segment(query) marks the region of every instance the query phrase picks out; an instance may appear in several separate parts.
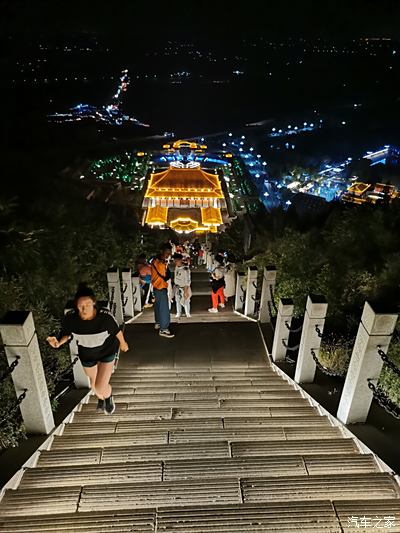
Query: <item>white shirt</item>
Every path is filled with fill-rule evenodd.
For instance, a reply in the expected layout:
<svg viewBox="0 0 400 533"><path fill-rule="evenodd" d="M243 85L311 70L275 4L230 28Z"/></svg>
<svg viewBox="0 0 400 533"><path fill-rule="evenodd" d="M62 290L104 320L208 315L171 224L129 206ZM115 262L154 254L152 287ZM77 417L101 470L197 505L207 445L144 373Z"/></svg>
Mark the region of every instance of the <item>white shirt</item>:
<svg viewBox="0 0 400 533"><path fill-rule="evenodd" d="M187 266L181 265L183 266L175 266L174 275L174 281L177 286L181 287L190 286L191 282L191 275L189 267Z"/></svg>

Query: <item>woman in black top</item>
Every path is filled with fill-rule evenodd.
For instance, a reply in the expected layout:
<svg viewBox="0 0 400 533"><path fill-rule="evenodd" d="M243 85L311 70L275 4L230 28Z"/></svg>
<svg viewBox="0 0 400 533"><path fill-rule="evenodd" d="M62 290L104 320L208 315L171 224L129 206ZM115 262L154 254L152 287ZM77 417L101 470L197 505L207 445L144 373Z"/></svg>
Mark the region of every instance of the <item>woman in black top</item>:
<svg viewBox="0 0 400 533"><path fill-rule="evenodd" d="M115 359L119 347L124 353L130 349L124 338L123 333L112 315L106 309L96 309L96 299L92 290L86 286L80 285L74 300L76 309L66 314L63 319L61 330L58 337L50 337L46 339L53 348L58 348L72 339L77 342L79 358L86 374L90 380L91 387L95 392L98 398L97 410L111 415L115 410L115 406L112 396L112 389L109 383L112 373Z"/></svg>

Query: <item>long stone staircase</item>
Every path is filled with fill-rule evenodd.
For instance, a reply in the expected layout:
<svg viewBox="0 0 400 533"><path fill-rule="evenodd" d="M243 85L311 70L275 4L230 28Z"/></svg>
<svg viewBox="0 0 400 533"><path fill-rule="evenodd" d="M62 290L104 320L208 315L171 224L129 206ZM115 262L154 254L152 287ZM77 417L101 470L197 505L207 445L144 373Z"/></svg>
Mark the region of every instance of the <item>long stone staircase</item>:
<svg viewBox="0 0 400 533"><path fill-rule="evenodd" d="M215 355L199 366L199 360L182 364L159 354L158 359L127 357L122 360L112 379L117 408L113 415L96 414L96 398L88 396L46 450L41 451L36 465L26 469L17 490L7 490L0 504L0 533L80 532L229 533L260 532L347 532L360 530L362 516L371 521L371 527L383 531L400 531L400 489L393 475L383 471L372 455L362 453L353 439L346 437L340 427L336 426L258 355L242 356L240 362L234 351L229 361ZM254 336L255 324L242 324ZM161 346L172 346L169 340L157 339ZM392 517L394 526L386 526L388 517Z"/></svg>

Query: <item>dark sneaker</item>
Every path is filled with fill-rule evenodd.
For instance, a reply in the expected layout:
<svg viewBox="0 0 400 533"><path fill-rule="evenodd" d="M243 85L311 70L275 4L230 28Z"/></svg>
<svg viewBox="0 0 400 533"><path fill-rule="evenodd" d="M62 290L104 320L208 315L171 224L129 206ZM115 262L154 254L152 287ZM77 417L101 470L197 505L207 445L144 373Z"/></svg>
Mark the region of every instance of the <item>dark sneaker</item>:
<svg viewBox="0 0 400 533"><path fill-rule="evenodd" d="M110 397L105 399L105 413L110 415L115 412L116 407L114 403L112 395Z"/></svg>
<svg viewBox="0 0 400 533"><path fill-rule="evenodd" d="M169 330L160 330L159 333L159 335L167 338L173 338L175 335Z"/></svg>
<svg viewBox="0 0 400 533"><path fill-rule="evenodd" d="M103 399L99 399L97 404L96 411L96 412L101 413L103 413L105 410L105 400Z"/></svg>

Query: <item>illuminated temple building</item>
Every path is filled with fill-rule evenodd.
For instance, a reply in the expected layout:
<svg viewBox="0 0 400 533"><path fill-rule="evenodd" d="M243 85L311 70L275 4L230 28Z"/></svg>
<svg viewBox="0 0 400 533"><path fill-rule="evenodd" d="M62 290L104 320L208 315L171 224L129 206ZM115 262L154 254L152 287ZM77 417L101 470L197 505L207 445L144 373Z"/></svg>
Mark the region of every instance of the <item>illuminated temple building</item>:
<svg viewBox="0 0 400 533"><path fill-rule="evenodd" d="M227 220L227 207L219 176L208 172L200 167L200 163L194 160L188 156L196 150L201 150L196 144L185 141L178 141L172 148L166 147L169 152L173 150L182 156L175 160L170 162L168 168L159 172L152 173L149 177L143 203L143 223L164 228L169 227L180 233L203 232L217 232Z"/></svg>
<svg viewBox="0 0 400 533"><path fill-rule="evenodd" d="M369 203L376 204L385 201L390 202L400 197L400 193L396 190L395 186L391 185L378 183L374 185L361 182L354 182L349 188L346 193L342 194L341 200L345 202L358 204Z"/></svg>

